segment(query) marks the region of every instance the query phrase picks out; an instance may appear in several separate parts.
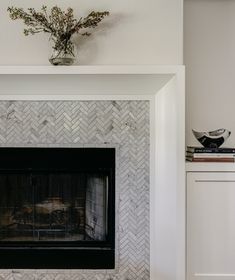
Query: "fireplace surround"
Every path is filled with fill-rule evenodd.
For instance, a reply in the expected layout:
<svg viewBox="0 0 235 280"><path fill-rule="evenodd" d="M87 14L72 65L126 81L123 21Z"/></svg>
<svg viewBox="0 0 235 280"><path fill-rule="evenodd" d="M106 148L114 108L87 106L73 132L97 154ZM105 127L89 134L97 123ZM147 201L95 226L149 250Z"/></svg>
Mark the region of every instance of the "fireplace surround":
<svg viewBox="0 0 235 280"><path fill-rule="evenodd" d="M117 152L116 181L116 207L115 270L87 270L0 270L0 279L20 277L24 279L126 279L184 279L185 275L184 200L185 193L184 188L184 70L182 66L86 66L66 68L55 68L40 66L5 67L0 67L1 86L0 90L1 98L0 135L1 147L56 147L74 146L79 147L106 147L115 146ZM144 210L134 205L141 205L142 200L145 207L144 213L150 213L149 228L150 238L146 234L146 230L139 233L138 228L145 228L142 221L132 217ZM143 142L150 144L150 154L138 161L142 150L135 143L143 143L136 135L137 130L150 137ZM150 175L141 171L146 162L150 163ZM145 186L149 185L149 203L146 203L147 188L142 188L142 181ZM142 237L149 242L150 248L137 240ZM140 173L132 171L137 161ZM139 221L141 226L134 226L131 231L131 220L135 224ZM145 115L143 122L136 121L137 116L143 117ZM129 189L125 183L129 181L134 182ZM94 126L94 116L98 116L97 121ZM43 115L49 110L47 117L43 119ZM70 115L77 109L78 115ZM135 185L141 187L137 193ZM59 117L55 123L55 114ZM87 133L87 126L92 132ZM122 124L118 129L117 123ZM149 260L150 252L150 263L143 260ZM130 207L121 207L125 204ZM145 126L150 121L150 126ZM21 134L22 128L25 133ZM114 108L109 111L110 106ZM138 193L142 189L143 193ZM137 199L142 199L136 203Z"/></svg>
<svg viewBox="0 0 235 280"><path fill-rule="evenodd" d="M1 116L0 120L1 132L0 149L9 149L13 151L9 165L15 160L14 149L28 151L28 159L25 164L40 170L39 160L34 160L31 151L36 151L39 159L47 149L54 153L57 149L74 153L81 150L86 151L96 150L100 151L97 156L83 156L84 161L79 161L80 156L72 156L72 159L60 159L59 155L49 155L44 167L71 168L79 164L81 170L84 165L86 170L97 168L108 169L115 169L115 202L112 209L115 213L115 220L112 220L112 225L115 221L115 232L110 241L105 247L100 248L100 242L91 253L96 263L89 267L92 257L87 258L88 247L85 256L88 262L79 267L79 255L72 257L72 262L64 264L62 258L60 263L54 261L49 250L51 262L41 263L37 258L35 263L23 269L33 269L37 268L46 269L61 270L56 275L66 268L83 270L84 279L89 279L90 274L101 279L107 276L114 277L115 275L128 277L132 274L145 279L149 279L149 148L149 139L150 135L149 118L150 110L148 101L137 101L133 100L119 101L81 101L77 100L71 101L11 101L0 101L0 108ZM105 161L105 151L115 149L115 162L112 160L113 151ZM38 203L40 207L48 203L48 195L43 196ZM5 265L12 265L4 268L20 269L20 264L16 267L6 258ZM36 275L41 275L42 271L38 270ZM58 193L54 192L53 196L58 197ZM19 255L15 257L22 260ZM77 250L80 255L81 250Z"/></svg>

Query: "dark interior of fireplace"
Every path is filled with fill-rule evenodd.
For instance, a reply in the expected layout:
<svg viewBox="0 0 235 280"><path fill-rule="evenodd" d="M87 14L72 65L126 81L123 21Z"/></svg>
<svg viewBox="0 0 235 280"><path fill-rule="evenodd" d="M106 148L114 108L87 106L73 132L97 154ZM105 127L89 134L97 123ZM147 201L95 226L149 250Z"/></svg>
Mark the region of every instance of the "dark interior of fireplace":
<svg viewBox="0 0 235 280"><path fill-rule="evenodd" d="M105 241L107 234L107 227L106 223L107 217L107 206L108 176L104 174L86 173L52 173L25 172L23 173L2 173L0 176L0 183L2 194L0 198L0 241L81 241L85 240L100 241Z"/></svg>
<svg viewBox="0 0 235 280"><path fill-rule="evenodd" d="M63 269L67 268L96 269L107 269L114 268L115 262L115 149L111 148L0 148L0 235L0 259L5 258L0 264L0 268L32 268Z"/></svg>

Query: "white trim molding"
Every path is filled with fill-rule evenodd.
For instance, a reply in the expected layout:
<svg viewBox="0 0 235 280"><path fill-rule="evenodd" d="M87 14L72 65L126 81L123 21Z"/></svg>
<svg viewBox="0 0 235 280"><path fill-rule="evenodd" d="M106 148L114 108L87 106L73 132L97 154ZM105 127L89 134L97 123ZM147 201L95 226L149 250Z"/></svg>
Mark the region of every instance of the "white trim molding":
<svg viewBox="0 0 235 280"><path fill-rule="evenodd" d="M185 73L184 66L138 65L123 66L82 66L64 67L42 66L0 66L0 100L132 100L150 100L150 106L150 280L185 280L186 269L185 250L185 135Z"/></svg>

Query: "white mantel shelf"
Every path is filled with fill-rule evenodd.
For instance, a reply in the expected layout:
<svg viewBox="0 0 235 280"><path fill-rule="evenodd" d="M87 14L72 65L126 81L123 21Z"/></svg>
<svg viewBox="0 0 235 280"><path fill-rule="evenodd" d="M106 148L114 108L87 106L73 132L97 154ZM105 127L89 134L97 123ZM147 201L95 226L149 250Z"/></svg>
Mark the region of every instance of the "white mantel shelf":
<svg viewBox="0 0 235 280"><path fill-rule="evenodd" d="M61 74L64 75L68 75L75 74L73 75L82 74L86 75L89 74L175 74L181 71L185 67L181 65L94 65L86 66L88 65L74 66L15 66L11 66L0 66L0 75L21 75L19 74L28 75L46 75L51 74L57 75Z"/></svg>
<svg viewBox="0 0 235 280"><path fill-rule="evenodd" d="M180 87L184 84L184 66L180 65L105 65L87 66L83 65L79 66L2 66L0 68L0 93L2 100L10 97L17 100L20 94L20 98L25 99L33 98L33 96L38 96L40 100L45 95L47 100L58 94L61 98L73 99L75 95L78 98L82 96L95 95L110 97L127 95L132 96L142 95L146 97L151 95L153 96L166 85L171 79L176 78Z"/></svg>
<svg viewBox="0 0 235 280"><path fill-rule="evenodd" d="M190 162L186 162L186 172L235 172L235 163L219 163L221 162L215 163L200 163Z"/></svg>

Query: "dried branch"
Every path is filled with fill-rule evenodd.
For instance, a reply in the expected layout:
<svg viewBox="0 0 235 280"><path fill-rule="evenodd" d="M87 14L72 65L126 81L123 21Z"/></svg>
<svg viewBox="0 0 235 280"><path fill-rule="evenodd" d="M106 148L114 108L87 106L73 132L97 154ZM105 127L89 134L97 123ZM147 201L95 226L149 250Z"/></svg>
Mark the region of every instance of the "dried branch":
<svg viewBox="0 0 235 280"><path fill-rule="evenodd" d="M75 33L79 33L81 29L90 28L95 28L105 17L109 15L109 11L99 12L92 11L89 15L84 18L82 17L78 20L74 18L73 8L69 8L65 11L63 11L57 6L52 7L49 14L48 11L47 6L42 6L41 10L37 11L33 8L29 8L27 12L21 8L13 7L8 7L8 11L11 19L14 20L21 19L28 28L24 29L24 34L29 36L29 34L33 35L40 32L44 32L52 34L53 36L66 38L71 36ZM86 36L90 36L90 32L86 32L80 35Z"/></svg>
<svg viewBox="0 0 235 280"><path fill-rule="evenodd" d="M105 17L109 15L108 11L101 12L97 12L93 11L85 17L82 17L78 19L74 19L74 12L72 8L68 8L68 9L64 11L57 6L52 7L49 12L47 6L43 5L41 10L37 11L33 8L28 8L26 12L23 8L12 7L8 7L7 11L9 12L9 15L12 20L16 20L20 19L28 27L24 29L25 36L32 35L43 32L51 34L52 37L55 44L54 49L59 52L64 51L65 53L69 53L73 55L73 48L72 44L70 40L73 35L77 33L83 36L89 36L92 34L86 31L81 33L82 28L83 29L95 28Z"/></svg>

